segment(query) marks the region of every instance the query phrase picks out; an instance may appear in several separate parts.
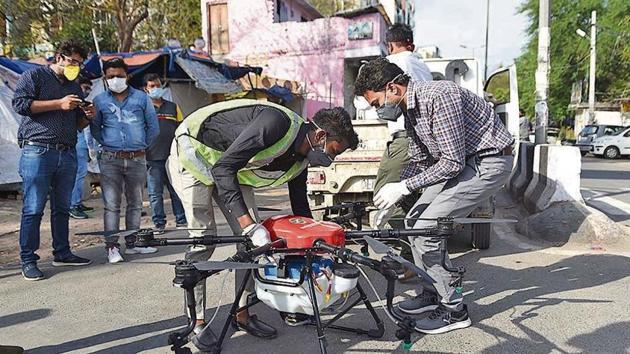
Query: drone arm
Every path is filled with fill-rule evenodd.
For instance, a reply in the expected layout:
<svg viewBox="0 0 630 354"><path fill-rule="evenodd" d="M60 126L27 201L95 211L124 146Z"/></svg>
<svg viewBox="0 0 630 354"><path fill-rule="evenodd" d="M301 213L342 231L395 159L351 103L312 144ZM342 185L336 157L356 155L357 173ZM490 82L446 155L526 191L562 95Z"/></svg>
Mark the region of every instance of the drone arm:
<svg viewBox="0 0 630 354"><path fill-rule="evenodd" d="M241 236L205 236L203 237L181 238L152 238L148 239L140 237L134 243L136 247L145 247L149 246L153 247L158 246L191 245L206 245L210 246L220 244L246 243L249 239L247 237Z"/></svg>
<svg viewBox="0 0 630 354"><path fill-rule="evenodd" d="M417 237L432 237L441 235L440 231L434 228L428 229L404 229L400 230L396 229L369 230L359 231L346 231L345 233L346 239L361 239L366 236L374 238L394 238Z"/></svg>
<svg viewBox="0 0 630 354"><path fill-rule="evenodd" d="M316 241L315 246L324 250L336 256L343 261L347 261L364 265L370 268L378 271L380 268L380 262L367 257L365 257L349 249L342 247L338 247L327 244L321 241Z"/></svg>

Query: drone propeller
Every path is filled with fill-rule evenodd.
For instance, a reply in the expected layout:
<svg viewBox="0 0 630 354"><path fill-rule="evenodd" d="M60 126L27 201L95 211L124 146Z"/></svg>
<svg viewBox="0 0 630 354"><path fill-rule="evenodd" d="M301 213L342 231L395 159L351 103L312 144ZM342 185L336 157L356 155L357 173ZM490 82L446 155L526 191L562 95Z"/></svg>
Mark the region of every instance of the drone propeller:
<svg viewBox="0 0 630 354"><path fill-rule="evenodd" d="M74 235L83 236L116 236L121 237L130 236L135 234L141 231L143 229L133 229L135 230L112 231L92 231L77 233ZM181 233L184 235L188 235L187 231L207 231L207 228L180 228L176 229L168 229L160 230L165 234ZM160 235L156 233L158 230L150 228L144 229L151 231L156 235Z"/></svg>
<svg viewBox="0 0 630 354"><path fill-rule="evenodd" d="M94 231L77 233L74 235L83 236L121 236L125 237L126 236L130 236L136 233L141 230L136 229L135 230L113 231Z"/></svg>
<svg viewBox="0 0 630 354"><path fill-rule="evenodd" d="M387 254L391 258L404 265L413 271L419 276L423 278L432 283L436 283L436 281L424 270L413 263L394 253L392 248L381 242L373 238L368 236L364 236L363 238L372 249L378 254Z"/></svg>
<svg viewBox="0 0 630 354"><path fill-rule="evenodd" d="M511 219L487 218L453 218L453 222L459 224L480 224L501 223L517 223L519 220ZM405 220L418 221L437 221L437 218L391 218L388 220L400 220L407 221Z"/></svg>
<svg viewBox="0 0 630 354"><path fill-rule="evenodd" d="M239 262L219 261L206 261L204 262L192 263L197 270L204 271L223 270L228 269L253 269L262 268L266 265L255 263L243 263Z"/></svg>
<svg viewBox="0 0 630 354"><path fill-rule="evenodd" d="M281 209L276 208L262 207L257 207L257 210L261 212L279 212L283 210Z"/></svg>

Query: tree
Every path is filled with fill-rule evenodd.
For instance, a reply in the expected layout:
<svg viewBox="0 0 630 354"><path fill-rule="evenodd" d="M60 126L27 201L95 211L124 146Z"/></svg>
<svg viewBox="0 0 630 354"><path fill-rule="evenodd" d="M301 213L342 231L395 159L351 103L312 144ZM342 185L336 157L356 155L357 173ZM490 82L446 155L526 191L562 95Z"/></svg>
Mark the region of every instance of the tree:
<svg viewBox="0 0 630 354"><path fill-rule="evenodd" d="M118 51L123 52L127 52L131 50L134 40L134 31L139 24L149 16L149 0L106 0L98 7L102 7L107 12L113 15L116 26L116 32L118 36Z"/></svg>
<svg viewBox="0 0 630 354"><path fill-rule="evenodd" d="M167 39L172 37L177 39L185 46L192 43L196 37L201 36L201 9L199 0L149 0L149 17L138 26L135 47L138 49L149 49L158 48L164 46Z"/></svg>
<svg viewBox="0 0 630 354"><path fill-rule="evenodd" d="M598 17L596 88L597 99L601 101L618 97L625 92L626 98L630 92L630 31L630 1L618 0L603 1L599 0L552 0L551 5L551 44L550 48L551 66L550 74L549 107L550 118L560 122L566 116L570 100L572 83L587 80L589 67L589 40L576 36L575 31L579 28L589 32L591 10L596 10ZM518 71L519 95L521 106L530 116L534 116L535 94L535 80L534 75L537 63L538 0L526 0L517 11L529 17L529 25L527 29L528 41L516 62Z"/></svg>

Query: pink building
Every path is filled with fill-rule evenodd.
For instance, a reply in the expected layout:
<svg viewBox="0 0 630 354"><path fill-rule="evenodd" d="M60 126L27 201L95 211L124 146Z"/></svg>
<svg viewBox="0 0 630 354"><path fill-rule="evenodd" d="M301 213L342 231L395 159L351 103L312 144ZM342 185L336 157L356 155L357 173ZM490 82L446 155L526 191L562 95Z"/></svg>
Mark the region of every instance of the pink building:
<svg viewBox="0 0 630 354"><path fill-rule="evenodd" d="M333 17L325 18L305 0L201 0L203 24L203 35L208 45L207 50L216 61L231 60L243 65L262 66L264 75L274 78L297 81L301 95L288 106L309 118L319 109L332 106L343 106L353 114L353 86L361 61L387 54L384 39L389 20L381 5L340 13Z"/></svg>

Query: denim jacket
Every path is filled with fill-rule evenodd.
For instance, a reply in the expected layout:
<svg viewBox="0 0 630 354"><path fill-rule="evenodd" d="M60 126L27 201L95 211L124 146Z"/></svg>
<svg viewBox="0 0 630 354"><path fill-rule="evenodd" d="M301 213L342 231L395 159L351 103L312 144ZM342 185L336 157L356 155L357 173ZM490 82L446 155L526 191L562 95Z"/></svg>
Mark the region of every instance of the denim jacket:
<svg viewBox="0 0 630 354"><path fill-rule="evenodd" d="M142 91L129 87L127 97L121 102L116 99L109 90L96 96L93 102L96 108L96 115L92 121L90 126L93 137L100 143L105 150L112 151L132 151L145 150L154 140L159 132L157 116L150 98Z"/></svg>

